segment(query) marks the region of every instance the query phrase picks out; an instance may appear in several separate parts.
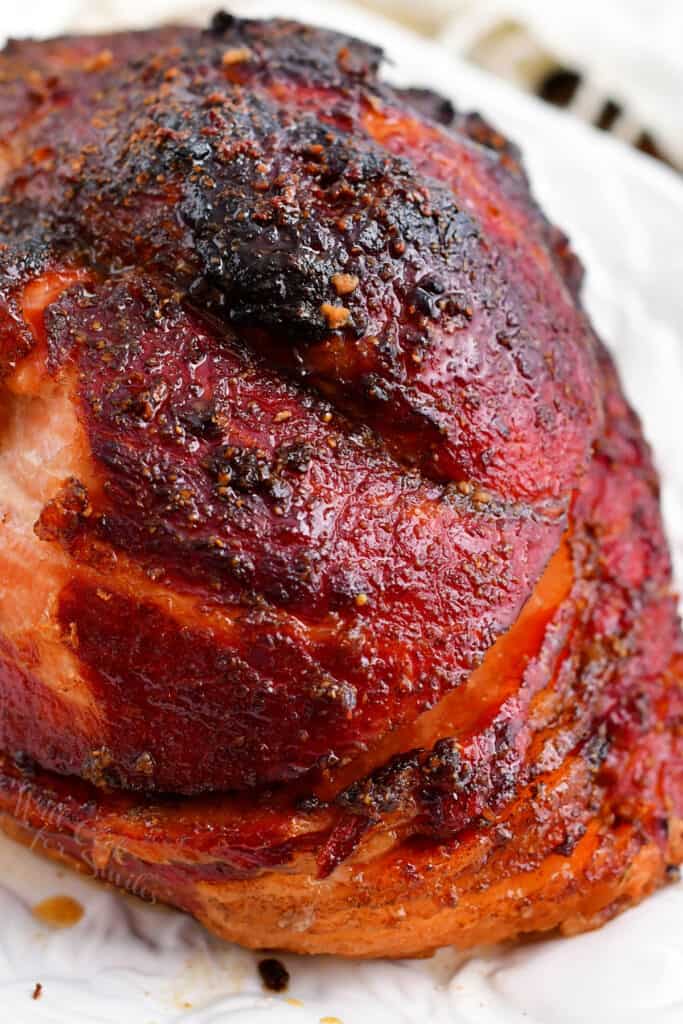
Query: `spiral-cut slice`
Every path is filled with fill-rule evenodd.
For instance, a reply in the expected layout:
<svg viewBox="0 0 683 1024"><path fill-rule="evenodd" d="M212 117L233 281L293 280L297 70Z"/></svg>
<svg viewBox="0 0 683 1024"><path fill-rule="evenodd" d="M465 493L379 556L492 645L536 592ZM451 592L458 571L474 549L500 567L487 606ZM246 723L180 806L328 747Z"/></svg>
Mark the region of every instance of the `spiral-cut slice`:
<svg viewBox="0 0 683 1024"><path fill-rule="evenodd" d="M164 900L192 912L219 934L250 946L370 956L412 955L452 942L463 947L557 927L568 933L596 926L665 882L683 853L683 658L651 463L636 420L623 401L607 357L602 356L609 421L573 510L571 533L551 561L516 623L493 647L467 683L395 735L342 769L328 770L317 780L240 795L142 798L57 776L5 759L0 774L1 826L15 837L138 894Z"/></svg>

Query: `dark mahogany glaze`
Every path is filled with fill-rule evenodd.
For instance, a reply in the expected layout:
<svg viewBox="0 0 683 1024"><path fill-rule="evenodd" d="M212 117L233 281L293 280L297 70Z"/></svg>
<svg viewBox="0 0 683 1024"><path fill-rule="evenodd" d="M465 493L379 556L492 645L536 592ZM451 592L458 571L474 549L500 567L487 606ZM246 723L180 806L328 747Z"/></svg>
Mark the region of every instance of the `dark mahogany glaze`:
<svg viewBox="0 0 683 1024"><path fill-rule="evenodd" d="M114 883L186 908L227 938L306 951L405 956L454 939L467 946L537 929L589 927L649 892L683 856L683 649L650 452L579 302L581 268L564 236L547 222L531 197L517 149L485 122L422 90L395 90L378 79L379 51L352 39L288 22L250 22L219 15L207 32L185 29L10 44L0 59L0 744L0 827Z"/></svg>
<svg viewBox="0 0 683 1024"><path fill-rule="evenodd" d="M40 672L15 643L5 671L9 692L3 742L56 770L140 788L188 792L282 781L356 755L460 684L515 619L566 529L571 493L584 474L600 417L592 334L575 295L576 273L565 245L531 200L516 151L482 121L453 113L428 94L395 91L377 79L379 52L352 40L289 23L218 22L205 33L192 30L10 45L2 61L6 82L4 191L0 208L1 276L0 356L12 390L32 359L68 394L84 435L81 458L45 504L35 528L41 543L59 545L74 567L56 602L55 619L94 709L77 722ZM133 583L121 590L128 565L154 584L151 602ZM56 706L48 724L22 711L49 698ZM183 612L166 608L163 589L184 597Z"/></svg>
<svg viewBox="0 0 683 1024"><path fill-rule="evenodd" d="M449 718L444 704L433 718L431 748L404 750L387 764L326 800L315 799L303 784L233 796L141 798L54 775L5 759L0 765L0 808L19 822L18 836L143 896L161 898L206 918L208 894L242 881L246 892L279 867L289 872L316 857L318 878L324 879L361 844L362 862L349 898L358 901L358 922L368 910L364 879L379 894L386 888L408 904L428 888L437 905L457 908L458 940L465 944L563 922L580 905L594 907L595 917L571 928L599 922L673 873L671 864L680 858L683 805L683 652L673 596L669 589L670 566L658 510L657 480L637 420L623 400L609 360L602 356L608 423L574 507L576 526L570 543L574 583L538 632L530 621L524 629L526 666L456 740L440 735ZM493 916L468 922L467 907L508 880L515 881ZM351 929L343 936L324 933L309 946L287 933L287 944L352 952L362 937ZM643 857L650 873L636 883L631 868ZM464 688L451 695L465 706L471 701ZM228 920L222 926L228 936L236 926ZM523 917L516 902L523 895Z"/></svg>
<svg viewBox="0 0 683 1024"><path fill-rule="evenodd" d="M441 479L470 482L508 499L566 504L571 487L581 474L598 418L590 331L565 279L561 245L531 199L515 151L474 119L459 118L450 132L413 109L411 95L397 94L377 79L380 52L355 41L287 22L234 22L219 32L178 34L166 48L155 33L150 39L153 57L135 60L129 35L102 42L104 57L73 65L84 44L65 42L64 68L47 96L14 143L32 159L7 176L6 213L0 224L13 247L23 238L32 252L40 241L106 267L143 266L223 320L307 387L313 386L377 431L401 460ZM6 58L10 70L23 61L20 43Z"/></svg>

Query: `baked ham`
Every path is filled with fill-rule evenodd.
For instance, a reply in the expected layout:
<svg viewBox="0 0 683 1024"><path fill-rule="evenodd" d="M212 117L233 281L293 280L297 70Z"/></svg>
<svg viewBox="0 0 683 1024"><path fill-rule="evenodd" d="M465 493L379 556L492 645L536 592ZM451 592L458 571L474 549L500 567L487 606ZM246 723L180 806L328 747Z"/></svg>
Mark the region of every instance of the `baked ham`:
<svg viewBox="0 0 683 1024"><path fill-rule="evenodd" d="M413 955L449 942L464 947L558 927L566 934L597 925L663 883L683 856L683 650L651 455L579 300L581 269L567 242L533 203L517 149L477 115L460 114L430 92L394 89L377 78L381 52L356 40L289 22L240 21L220 13L206 32L185 28L9 44L0 59L0 808L3 830L67 863L190 912L219 934L249 946L368 956Z"/></svg>

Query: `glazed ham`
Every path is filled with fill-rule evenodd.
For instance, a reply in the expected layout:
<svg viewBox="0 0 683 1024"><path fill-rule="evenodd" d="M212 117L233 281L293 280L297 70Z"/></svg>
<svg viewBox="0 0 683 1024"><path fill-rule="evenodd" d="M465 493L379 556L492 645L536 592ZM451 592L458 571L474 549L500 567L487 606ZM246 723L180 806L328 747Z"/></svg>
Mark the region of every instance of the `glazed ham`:
<svg viewBox="0 0 683 1024"><path fill-rule="evenodd" d="M380 53L354 40L287 22L249 22L218 15L207 32L185 29L10 44L0 59L0 746L0 805L4 830L78 867L192 912L219 934L253 945L368 956L415 954L448 942L465 946L559 926L569 932L594 925L660 885L683 854L683 653L650 453L578 299L581 270L564 237L534 205L517 150L478 116L459 114L429 92L393 89L377 78Z"/></svg>

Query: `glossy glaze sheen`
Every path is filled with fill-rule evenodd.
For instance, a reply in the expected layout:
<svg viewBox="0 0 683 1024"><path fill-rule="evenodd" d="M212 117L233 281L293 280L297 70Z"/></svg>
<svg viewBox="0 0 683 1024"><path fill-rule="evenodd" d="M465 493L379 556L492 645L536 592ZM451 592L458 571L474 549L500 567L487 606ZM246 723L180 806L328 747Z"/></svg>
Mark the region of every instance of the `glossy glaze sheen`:
<svg viewBox="0 0 683 1024"><path fill-rule="evenodd" d="M400 736L401 752L366 776L367 764L355 765L356 781L342 788L328 775L324 800L302 786L243 795L145 800L4 762L0 782L3 827L15 837L147 897L160 898L191 911L221 935L258 948L272 944L306 952L333 952L349 955L412 955L451 941L465 947L559 926L568 934L598 925L663 882L682 855L683 769L683 655L658 508L656 481L638 423L622 398L608 358L602 357L608 424L572 512L577 522L567 548L560 548L519 620L466 683Z"/></svg>
<svg viewBox="0 0 683 1024"><path fill-rule="evenodd" d="M377 52L347 39L283 23L245 23L219 17L208 34L188 31L13 46L7 53L3 294L0 346L3 363L0 679L3 685L1 825L12 834L120 885L188 909L220 934L250 945L371 956L414 954L453 940L463 946L560 926L568 933L595 925L660 885L682 854L681 643L654 472L637 423L578 303L580 268L562 236L548 225L531 200L515 149L476 116L455 115L431 94L392 91L375 79Z"/></svg>
<svg viewBox="0 0 683 1024"><path fill-rule="evenodd" d="M59 432L70 414L73 443L60 487L49 481L35 532L60 564L59 596L45 594L54 636L49 659L18 630L5 629L3 744L57 770L138 788L190 792L284 780L355 755L462 683L498 635L513 623L564 531L572 489L583 474L600 415L590 329L574 296L577 269L563 241L534 206L515 150L479 120L462 116L444 130L451 113L427 94L395 93L376 79L379 53L362 44L288 23L225 22L212 29L10 46L4 58L6 166L0 232L5 239L1 356L17 435L39 410ZM54 658L70 661L62 683L55 683Z"/></svg>

